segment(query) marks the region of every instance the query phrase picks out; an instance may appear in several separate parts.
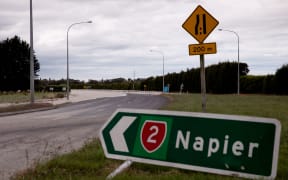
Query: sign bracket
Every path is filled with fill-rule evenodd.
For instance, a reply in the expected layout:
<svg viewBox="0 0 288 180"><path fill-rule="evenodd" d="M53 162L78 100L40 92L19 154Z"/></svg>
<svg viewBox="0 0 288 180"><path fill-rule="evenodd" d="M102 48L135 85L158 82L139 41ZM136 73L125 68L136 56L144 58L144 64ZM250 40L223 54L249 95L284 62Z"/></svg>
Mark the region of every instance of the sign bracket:
<svg viewBox="0 0 288 180"><path fill-rule="evenodd" d="M113 178L117 175L124 171L124 170L128 168L132 165L133 161L129 160L126 160L125 162L120 165L120 166L107 176L106 180L109 180Z"/></svg>

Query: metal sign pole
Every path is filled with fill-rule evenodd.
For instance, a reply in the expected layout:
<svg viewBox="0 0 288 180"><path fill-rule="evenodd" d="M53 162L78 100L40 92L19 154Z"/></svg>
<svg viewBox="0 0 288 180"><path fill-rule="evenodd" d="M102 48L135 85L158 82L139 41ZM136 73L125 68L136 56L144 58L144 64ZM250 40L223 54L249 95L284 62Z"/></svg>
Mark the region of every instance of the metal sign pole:
<svg viewBox="0 0 288 180"><path fill-rule="evenodd" d="M34 59L33 42L33 11L32 13L33 9L32 0L30 0L30 103L33 104L35 100L35 96L34 83Z"/></svg>
<svg viewBox="0 0 288 180"><path fill-rule="evenodd" d="M204 41L219 23L214 17L201 6L199 5L192 13L183 24L182 27L199 42L199 44L189 45L189 55L200 55L200 59L201 83L202 108L202 112L206 112L206 90L205 73L204 58L204 54L215 54L216 52L216 43L203 43Z"/></svg>
<svg viewBox="0 0 288 180"><path fill-rule="evenodd" d="M202 104L202 112L206 112L206 87L205 72L204 56L205 55L200 55L200 68L201 84L201 88Z"/></svg>

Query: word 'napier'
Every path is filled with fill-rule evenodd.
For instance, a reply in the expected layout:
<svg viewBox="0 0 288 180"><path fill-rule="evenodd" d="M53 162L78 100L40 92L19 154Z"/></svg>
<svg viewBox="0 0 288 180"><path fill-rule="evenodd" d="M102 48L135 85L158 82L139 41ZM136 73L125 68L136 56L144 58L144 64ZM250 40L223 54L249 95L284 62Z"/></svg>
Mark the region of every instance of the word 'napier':
<svg viewBox="0 0 288 180"><path fill-rule="evenodd" d="M231 149L233 155L238 156L242 156L245 148L248 144L248 152L247 156L250 158L253 158L253 154L256 150L256 148L259 148L259 143L253 142L248 142L250 143L245 145L242 141L236 141L232 143L232 146L230 146L229 139L229 135L225 135L225 139L222 146L218 138L209 138L207 154L207 157L211 157L213 153L217 153L220 149L221 148L224 155L228 153L228 149ZM186 131L186 133L185 138L182 131L178 129L175 147L177 149L179 149L181 143L184 150L188 150L189 149L190 137L190 131ZM193 150L196 151L204 151L204 146L205 142L203 137L197 136L192 146Z"/></svg>

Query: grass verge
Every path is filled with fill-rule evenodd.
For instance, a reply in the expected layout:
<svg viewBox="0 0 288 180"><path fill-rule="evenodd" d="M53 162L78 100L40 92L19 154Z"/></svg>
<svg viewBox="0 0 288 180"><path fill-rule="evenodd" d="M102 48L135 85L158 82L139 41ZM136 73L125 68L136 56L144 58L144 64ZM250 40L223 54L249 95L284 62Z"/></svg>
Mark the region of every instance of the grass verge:
<svg viewBox="0 0 288 180"><path fill-rule="evenodd" d="M12 92L14 93L7 93L3 94L0 93L0 105L1 105L1 103L6 103L10 104L6 106L6 105L0 106L0 111L0 113L11 112L22 111L34 109L44 108L54 106L50 103L41 103L27 104L30 100L30 94L28 93L16 93ZM42 99L46 99L63 98L65 94L61 93L46 93L36 92L35 95L35 99L38 100Z"/></svg>
<svg viewBox="0 0 288 180"><path fill-rule="evenodd" d="M207 95L207 111L211 113L232 114L275 118L281 121L282 127L280 149L278 165L277 179L288 179L288 110L288 96L272 96L250 95L243 95L239 96L235 95ZM57 157L46 163L38 165L34 168L18 174L11 179L14 179L79 179L83 180L94 179L105 179L107 175L119 166L123 162L105 158L100 144L98 140L94 140L93 142L88 144L80 150L69 154ZM188 179L203 180L225 179L230 180L240 179L235 177L230 177L204 173L200 173L196 172L164 167L133 163L131 167L123 173L113 179L120 180L134 179L139 180L145 179L176 180ZM169 110L201 112L201 96L198 94L168 95L172 102L162 109Z"/></svg>
<svg viewBox="0 0 288 180"><path fill-rule="evenodd" d="M21 111L36 109L44 108L53 107L53 105L49 103L35 103L33 104L22 104L14 105L10 105L6 107L1 107L0 109L0 113L14 112Z"/></svg>
<svg viewBox="0 0 288 180"><path fill-rule="evenodd" d="M99 140L95 139L94 141L86 145L81 149L77 151L64 155L55 158L46 163L37 165L35 168L27 170L18 174L11 178L13 180L52 180L56 179L67 180L103 180L113 171L122 164L122 161L106 159ZM171 168L137 163L133 163L125 172L119 175L114 178L116 180L125 180L129 179L144 180L156 179L163 180L185 180L198 179L213 180L215 179L215 175L206 174ZM236 180L240 178L222 176L218 176L218 179L231 180Z"/></svg>
<svg viewBox="0 0 288 180"><path fill-rule="evenodd" d="M0 103L13 103L17 104L18 103L29 102L30 100L30 94L25 92L19 93L12 92L10 93L1 93L0 91ZM62 98L64 97L64 93L60 93L44 92L35 92L35 98L36 100L41 99L47 99Z"/></svg>

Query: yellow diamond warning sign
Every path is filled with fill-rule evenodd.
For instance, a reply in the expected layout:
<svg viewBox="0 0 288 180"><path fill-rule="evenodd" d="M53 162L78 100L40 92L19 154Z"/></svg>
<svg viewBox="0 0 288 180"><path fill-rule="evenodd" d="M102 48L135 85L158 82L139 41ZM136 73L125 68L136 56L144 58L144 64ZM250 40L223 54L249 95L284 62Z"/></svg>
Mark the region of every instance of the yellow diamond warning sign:
<svg viewBox="0 0 288 180"><path fill-rule="evenodd" d="M219 23L213 16L206 11L203 7L199 5L187 19L183 24L182 27L189 33L200 43L202 43L215 28Z"/></svg>

